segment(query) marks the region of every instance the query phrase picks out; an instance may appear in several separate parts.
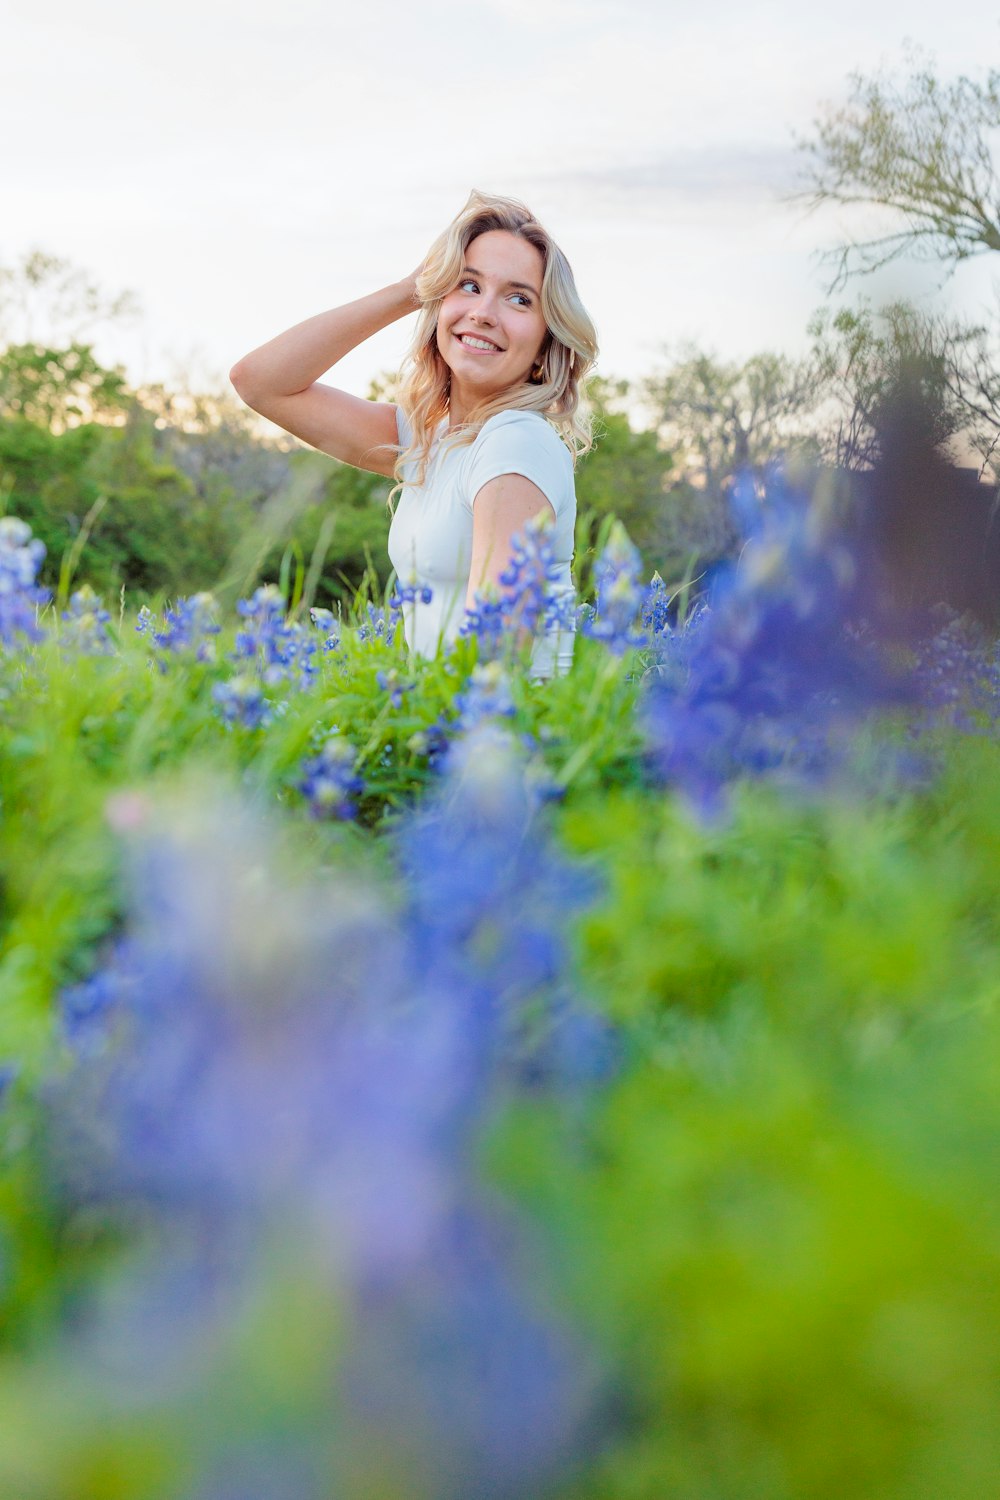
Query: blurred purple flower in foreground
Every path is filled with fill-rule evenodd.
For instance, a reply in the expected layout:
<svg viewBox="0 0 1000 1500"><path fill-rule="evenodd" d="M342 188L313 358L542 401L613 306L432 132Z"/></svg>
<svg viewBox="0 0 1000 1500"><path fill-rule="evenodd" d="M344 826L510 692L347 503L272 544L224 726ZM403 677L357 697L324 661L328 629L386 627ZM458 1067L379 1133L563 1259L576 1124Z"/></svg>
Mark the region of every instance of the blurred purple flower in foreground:
<svg viewBox="0 0 1000 1500"><path fill-rule="evenodd" d="M66 1024L79 1060L50 1090L53 1145L66 1195L132 1222L138 1212L206 1261L208 1287L224 1267L229 1298L243 1268L283 1265L294 1281L316 1275L317 1324L338 1299L349 1307L342 1340L312 1397L315 1425L302 1441L322 1446L331 1423L337 1426L336 1456L302 1497L369 1493L378 1456L393 1452L401 1465L393 1494L460 1499L534 1494L570 1454L593 1391L594 1369L577 1340L547 1311L539 1286L523 1288L528 1242L520 1225L476 1184L476 1141L506 1089L566 1079L555 1064L585 1060L585 1083L597 1077L592 1058L566 1042L565 922L591 895L591 886L548 845L510 746L472 734L434 802L405 826L400 843L403 900L344 877L301 884L281 863L271 830L245 808L225 801L180 807L142 833L133 849L133 914L127 939L97 986L79 987L65 996ZM149 1288L160 1338L191 1325L190 1307L170 1317L159 1280ZM236 1478L217 1454L213 1495ZM150 1367L148 1336L135 1353L135 1381ZM559 1025L538 1020L551 994Z"/></svg>
<svg viewBox="0 0 1000 1500"><path fill-rule="evenodd" d="M650 673L644 713L652 759L659 773L707 812L717 808L724 785L741 775L788 775L801 780L824 776L837 765L860 718L869 711L912 701L916 691L912 678L890 664L876 628L868 636L852 627L864 611L856 563L848 546L826 532L819 512L775 475L763 497L749 476L738 483L733 499L748 539L738 565L718 578L708 607L697 612L682 630L666 630L657 640L658 661Z"/></svg>

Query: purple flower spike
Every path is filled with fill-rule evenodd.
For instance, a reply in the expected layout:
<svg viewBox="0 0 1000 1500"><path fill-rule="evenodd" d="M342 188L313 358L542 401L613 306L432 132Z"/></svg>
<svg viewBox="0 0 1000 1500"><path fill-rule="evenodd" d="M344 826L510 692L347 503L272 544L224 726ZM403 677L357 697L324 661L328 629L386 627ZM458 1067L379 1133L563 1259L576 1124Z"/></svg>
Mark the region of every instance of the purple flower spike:
<svg viewBox="0 0 1000 1500"><path fill-rule="evenodd" d="M738 567L719 577L710 607L697 613L681 631L665 631L657 641L657 663L650 673L644 716L653 761L666 780L680 786L704 811L717 811L726 784L740 776L782 775L810 781L826 777L843 759L847 735L864 713L913 700L913 683L888 667L875 639L868 642L851 626L859 613L858 572L849 549L835 538L824 536L806 499L787 490L778 476L773 476L766 504L741 490L741 507L751 533Z"/></svg>
<svg viewBox="0 0 1000 1500"><path fill-rule="evenodd" d="M408 884L393 894L345 876L300 878L281 860L274 828L223 794L205 804L168 806L135 829L129 890L134 908L127 938L105 973L106 991L75 991L64 1007L88 1028L107 1015L106 1046L81 1048L47 1088L52 1156L65 1197L140 1225L149 1248L162 1225L164 1251L88 1333L86 1378L104 1382L114 1361L130 1360L128 1393L155 1411L163 1369L170 1370L168 1419L181 1386L189 1403L237 1333L247 1287L276 1271L279 1284L315 1288L318 1310L339 1309L337 1350L294 1376L301 1409L290 1459L316 1456L320 1470L256 1457L280 1494L354 1495L379 1485L372 1454L405 1453L417 1492L449 1500L509 1500L546 1491L588 1426L596 1368L582 1342L546 1307L544 1286L524 1286L530 1265L516 1218L478 1184L475 1143L500 1098L523 1076L522 1008L564 979L564 919L581 901L580 879L546 843L511 750L479 740L403 840ZM247 1495L248 1437L223 1431L215 1444L197 1450L192 1495ZM576 1089L601 1072L600 1041L566 1036L529 1084L571 1076ZM251 1382L274 1377L271 1348L245 1345ZM195 1308L202 1358L188 1359Z"/></svg>
<svg viewBox="0 0 1000 1500"><path fill-rule="evenodd" d="M566 629L568 622L566 601L555 588L559 580L559 569L554 559L551 536L552 522L545 517L527 521L523 532L513 537L511 559L499 580L500 587L495 595L476 593L474 608L467 611L459 632L463 636L474 636L478 639L480 660L492 660L502 654L505 648L522 630L533 636L540 630Z"/></svg>
<svg viewBox="0 0 1000 1500"><path fill-rule="evenodd" d="M213 684L212 697L225 722L230 726L238 723L249 729L256 729L268 723L271 717L271 706L258 680L244 675L238 675L226 682Z"/></svg>
<svg viewBox="0 0 1000 1500"><path fill-rule="evenodd" d="M14 516L0 517L0 645L10 647L17 644L19 639L36 642L44 638L44 633L37 623L37 611L51 596L48 590L36 586L36 578L45 555L45 546L41 541L32 537L31 528L23 521Z"/></svg>
<svg viewBox="0 0 1000 1500"><path fill-rule="evenodd" d="M318 673L315 666L316 640L300 624L286 621L284 597L274 585L266 585L257 589L251 599L238 601L237 610L247 623L244 629L237 633L233 660L240 662L253 662L256 672L267 686L298 676L299 687L306 691L313 683Z"/></svg>
<svg viewBox="0 0 1000 1500"><path fill-rule="evenodd" d="M357 811L356 800L364 790L364 782L356 773L356 753L348 740L335 732L329 735L318 753L304 762L302 768L303 776L297 787L308 803L310 814L315 818L353 819Z"/></svg>
<svg viewBox="0 0 1000 1500"><path fill-rule="evenodd" d="M621 655L629 649L647 644L646 634L636 628L636 621L647 606L650 591L640 582L641 558L621 524L616 522L611 531L606 546L594 566L596 604L594 614L581 623L582 634L602 641L614 655Z"/></svg>
<svg viewBox="0 0 1000 1500"><path fill-rule="evenodd" d="M114 655L115 648L106 628L110 620L110 613L102 607L99 597L89 585L85 585L70 596L69 607L61 616L66 627L62 633L62 643L84 655Z"/></svg>

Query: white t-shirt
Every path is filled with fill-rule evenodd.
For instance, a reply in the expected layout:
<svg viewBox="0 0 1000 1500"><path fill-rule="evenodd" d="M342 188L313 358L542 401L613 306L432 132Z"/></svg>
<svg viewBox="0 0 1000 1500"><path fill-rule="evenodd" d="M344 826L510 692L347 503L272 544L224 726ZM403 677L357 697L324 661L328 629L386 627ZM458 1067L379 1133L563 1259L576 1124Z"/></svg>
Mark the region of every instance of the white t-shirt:
<svg viewBox="0 0 1000 1500"><path fill-rule="evenodd" d="M556 516L550 539L559 573L551 592L570 601L574 594L571 573L576 514L572 457L550 423L538 412L507 410L486 420L473 442L460 445L443 441L444 423L431 451L424 483L418 486L408 481L417 464L412 459L404 468L404 481L389 531L388 552L400 584L431 587L431 602L404 605L403 620L407 644L420 655L431 656L456 638L464 618L472 551L473 505L482 487L491 480L508 473L524 475L544 493ZM568 670L572 660L572 626L548 632L536 642L532 656L532 676L545 677ZM397 423L400 445L408 446L413 437L407 419L398 406Z"/></svg>

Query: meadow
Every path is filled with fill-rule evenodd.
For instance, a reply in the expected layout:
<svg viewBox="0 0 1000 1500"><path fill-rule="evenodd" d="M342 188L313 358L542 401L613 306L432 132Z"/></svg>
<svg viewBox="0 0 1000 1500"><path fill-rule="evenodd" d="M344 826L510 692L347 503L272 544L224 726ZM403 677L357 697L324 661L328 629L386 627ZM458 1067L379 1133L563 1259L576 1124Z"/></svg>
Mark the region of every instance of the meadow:
<svg viewBox="0 0 1000 1500"><path fill-rule="evenodd" d="M622 528L604 527L567 675L535 682L522 638L547 624L547 535L529 530L499 598L486 600L455 647L430 661L408 655L401 623L406 591L312 612L288 573L230 608L201 593L132 607L77 588L39 589L40 548L14 514L0 520L0 1488L12 1500L547 1500L983 1500L1000 1468L1000 1211L995 1189L1000 1131L1000 773L998 656L992 634L947 610L876 607L869 569L809 500L773 482L736 492L745 545L700 598L648 577Z"/></svg>

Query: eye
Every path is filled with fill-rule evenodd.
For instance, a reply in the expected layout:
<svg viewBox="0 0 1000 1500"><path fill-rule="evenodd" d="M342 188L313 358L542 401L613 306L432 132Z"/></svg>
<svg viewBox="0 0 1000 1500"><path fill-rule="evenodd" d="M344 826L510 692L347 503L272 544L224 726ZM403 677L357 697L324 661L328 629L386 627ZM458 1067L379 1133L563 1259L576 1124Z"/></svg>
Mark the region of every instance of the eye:
<svg viewBox="0 0 1000 1500"><path fill-rule="evenodd" d="M459 282L459 290L465 290L468 288L472 288L477 291L479 290L478 284L473 278L466 278Z"/></svg>
<svg viewBox="0 0 1000 1500"><path fill-rule="evenodd" d="M528 307L532 305L531 300L527 295L521 292L516 292L512 294L512 300L518 301L522 305Z"/></svg>

